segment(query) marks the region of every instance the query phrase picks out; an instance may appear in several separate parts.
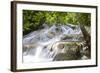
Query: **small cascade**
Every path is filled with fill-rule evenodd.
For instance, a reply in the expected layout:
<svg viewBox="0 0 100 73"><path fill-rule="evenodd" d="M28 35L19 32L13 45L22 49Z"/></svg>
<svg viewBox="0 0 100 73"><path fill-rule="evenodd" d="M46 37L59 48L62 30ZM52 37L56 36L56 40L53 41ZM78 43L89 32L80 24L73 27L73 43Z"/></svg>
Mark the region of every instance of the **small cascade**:
<svg viewBox="0 0 100 73"><path fill-rule="evenodd" d="M73 33L73 29L68 26L64 27L65 26L61 26L62 32L65 34L72 34Z"/></svg>
<svg viewBox="0 0 100 73"><path fill-rule="evenodd" d="M48 45L50 45L54 43L59 41L59 42L63 40L67 40L74 41L79 40L74 36L72 35L76 34L74 35L78 34L82 34L79 26L77 25L76 27L76 25L72 27L73 26L62 25L58 26L54 25L50 27L48 25L44 24L42 29L40 29L36 31L34 31L30 33L29 34L24 36L23 39L23 46L25 46L23 49L28 49L30 50L26 50L22 52L26 54L24 55L23 56L23 61L26 62L39 62L52 61L55 56L56 55L54 51L51 51L52 45L51 48L48 48ZM27 48L26 44L27 45L29 46ZM34 54L31 53L33 52ZM29 59L30 58L32 59Z"/></svg>

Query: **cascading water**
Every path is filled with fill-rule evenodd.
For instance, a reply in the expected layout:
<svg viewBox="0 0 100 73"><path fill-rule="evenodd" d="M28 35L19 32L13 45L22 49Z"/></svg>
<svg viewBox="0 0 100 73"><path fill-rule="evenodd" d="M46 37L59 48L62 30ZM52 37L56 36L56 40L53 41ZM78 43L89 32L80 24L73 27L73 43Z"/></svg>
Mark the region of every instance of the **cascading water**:
<svg viewBox="0 0 100 73"><path fill-rule="evenodd" d="M43 26L45 27L42 29L38 29L40 30L34 31L32 32L27 35L24 36L23 41L23 47L24 45L23 50L23 61L26 62L39 62L52 61L57 53L56 53L53 51L51 51L52 45L56 43L57 42L58 42L62 41L62 37L64 40L65 36L76 34L81 35L82 35L82 33L79 26L77 25L73 25L73 29L71 24L70 23L67 27L67 25L58 26L54 25L50 27L48 25L44 24ZM74 41L76 40L76 38L72 37L71 40L74 38L73 42ZM66 42L68 40L67 38ZM77 40L79 40L78 38Z"/></svg>

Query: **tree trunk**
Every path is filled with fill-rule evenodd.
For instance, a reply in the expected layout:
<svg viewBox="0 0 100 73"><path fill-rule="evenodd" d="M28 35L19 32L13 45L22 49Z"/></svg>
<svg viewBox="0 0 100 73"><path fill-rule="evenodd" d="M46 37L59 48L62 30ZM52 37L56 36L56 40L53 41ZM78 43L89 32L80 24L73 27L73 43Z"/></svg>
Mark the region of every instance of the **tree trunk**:
<svg viewBox="0 0 100 73"><path fill-rule="evenodd" d="M90 59L91 57L91 36L90 35L85 28L84 25L80 25L80 28L83 34L84 38L86 42L87 49L86 50L88 51L88 55L87 55Z"/></svg>

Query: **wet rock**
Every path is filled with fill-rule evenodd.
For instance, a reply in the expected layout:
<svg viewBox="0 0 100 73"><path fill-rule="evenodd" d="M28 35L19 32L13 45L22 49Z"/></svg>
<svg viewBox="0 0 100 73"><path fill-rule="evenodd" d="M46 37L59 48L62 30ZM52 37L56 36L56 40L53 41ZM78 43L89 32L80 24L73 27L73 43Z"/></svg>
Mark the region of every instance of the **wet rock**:
<svg viewBox="0 0 100 73"><path fill-rule="evenodd" d="M47 35L48 38L53 38L55 35L55 33L53 32L48 32Z"/></svg>
<svg viewBox="0 0 100 73"><path fill-rule="evenodd" d="M54 61L59 61L62 60L60 61L65 60L76 60L81 59L81 55L82 56L80 52L81 48L81 46L79 42L63 42L63 45L62 43L57 46L59 50L59 48L63 49L61 50L60 51L54 58ZM64 52L61 51L65 50L64 51ZM59 43L60 43L60 42L59 41Z"/></svg>
<svg viewBox="0 0 100 73"><path fill-rule="evenodd" d="M68 40L73 38L73 36L65 35L62 37L61 36L61 40Z"/></svg>
<svg viewBox="0 0 100 73"><path fill-rule="evenodd" d="M64 44L59 44L57 47L57 48L62 49L64 48Z"/></svg>
<svg viewBox="0 0 100 73"><path fill-rule="evenodd" d="M72 41L83 41L84 39L83 35L79 34L69 34L71 35L67 34L69 35L63 35L61 38L61 40Z"/></svg>
<svg viewBox="0 0 100 73"><path fill-rule="evenodd" d="M78 54L73 51L69 50L68 49L67 53L61 53L57 54L54 58L54 61L58 61L69 60L77 60L81 58L79 57L81 56L77 55Z"/></svg>

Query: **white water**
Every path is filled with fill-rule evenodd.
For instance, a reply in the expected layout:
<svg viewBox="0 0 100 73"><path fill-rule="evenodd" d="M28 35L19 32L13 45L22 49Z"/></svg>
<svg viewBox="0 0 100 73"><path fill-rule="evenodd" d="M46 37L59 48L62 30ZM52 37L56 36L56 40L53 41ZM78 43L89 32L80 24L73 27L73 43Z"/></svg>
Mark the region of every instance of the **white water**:
<svg viewBox="0 0 100 73"><path fill-rule="evenodd" d="M82 34L80 29L78 25L77 26L73 25L74 29L70 26L72 25L68 26L62 25L63 26L58 26L52 25L54 26L49 27L45 24L43 29L32 32L29 34L24 36L23 41L23 46L28 45L29 47L28 46L24 52L23 50L23 61L26 62L39 62L52 61L53 59L57 53L57 51L55 54L55 51L51 51L52 45L53 45L57 42L59 42L63 40L60 38L64 37L64 35L76 34L80 34L80 35ZM74 41L77 39L72 39L70 40ZM30 54L33 53L35 54ZM35 42L35 46L34 44ZM24 47L23 49L25 49ZM27 50L28 48L28 52Z"/></svg>

